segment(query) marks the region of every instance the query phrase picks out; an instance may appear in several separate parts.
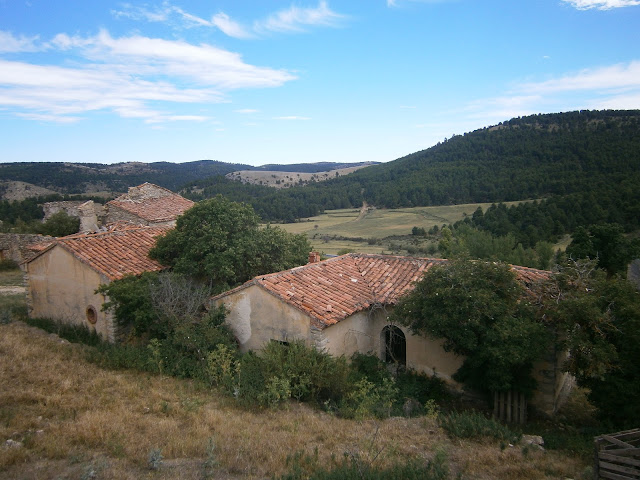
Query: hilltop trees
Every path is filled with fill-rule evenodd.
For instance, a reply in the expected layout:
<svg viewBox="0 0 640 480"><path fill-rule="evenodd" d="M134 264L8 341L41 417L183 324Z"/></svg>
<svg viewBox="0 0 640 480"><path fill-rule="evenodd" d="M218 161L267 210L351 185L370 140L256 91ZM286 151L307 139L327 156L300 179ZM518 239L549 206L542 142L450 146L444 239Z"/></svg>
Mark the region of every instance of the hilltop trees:
<svg viewBox="0 0 640 480"><path fill-rule="evenodd" d="M157 240L156 246L150 251L150 256L164 264L172 267L175 272L191 276L200 281L211 285L214 293L223 291L258 275L291 268L306 263L310 246L305 236L290 234L276 227L260 228L258 216L249 205L233 202L221 196L216 197L198 203L178 218L176 228Z"/></svg>

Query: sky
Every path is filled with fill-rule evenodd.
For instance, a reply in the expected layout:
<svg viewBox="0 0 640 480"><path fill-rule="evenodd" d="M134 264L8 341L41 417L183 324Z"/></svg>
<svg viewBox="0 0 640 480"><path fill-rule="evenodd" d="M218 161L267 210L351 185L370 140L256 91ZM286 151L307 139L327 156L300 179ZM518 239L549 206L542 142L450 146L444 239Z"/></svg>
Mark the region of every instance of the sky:
<svg viewBox="0 0 640 480"><path fill-rule="evenodd" d="M524 115L591 109L640 109L640 0L150 0L146 2L101 0L0 0L0 162L30 162L41 161L101 163L214 160L252 165L327 162L389 161L432 146L447 138Z"/></svg>

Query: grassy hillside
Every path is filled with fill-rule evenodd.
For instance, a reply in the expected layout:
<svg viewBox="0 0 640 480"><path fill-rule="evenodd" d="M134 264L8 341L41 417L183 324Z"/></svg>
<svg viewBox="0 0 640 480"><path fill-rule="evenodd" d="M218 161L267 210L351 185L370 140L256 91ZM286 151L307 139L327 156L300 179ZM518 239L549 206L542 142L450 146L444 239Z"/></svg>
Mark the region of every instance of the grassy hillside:
<svg viewBox="0 0 640 480"><path fill-rule="evenodd" d="M289 469L286 459L297 452L317 453L319 464L330 467L332 455L338 460L345 455L360 455L361 461L383 466L395 462L432 459L438 451L446 458L451 474L445 478L493 479L541 479L587 478L589 461L553 451L544 452L517 446L500 446L498 441L487 439L476 441L449 438L433 418L396 418L366 421L347 420L292 402L287 410L248 411L238 408L232 400L191 382L130 371L103 370L85 360L88 347L74 345L20 323L0 324L0 440L20 443L0 447L0 477L8 479L67 478L129 479L148 478L166 479L179 478L263 479L281 475Z"/></svg>

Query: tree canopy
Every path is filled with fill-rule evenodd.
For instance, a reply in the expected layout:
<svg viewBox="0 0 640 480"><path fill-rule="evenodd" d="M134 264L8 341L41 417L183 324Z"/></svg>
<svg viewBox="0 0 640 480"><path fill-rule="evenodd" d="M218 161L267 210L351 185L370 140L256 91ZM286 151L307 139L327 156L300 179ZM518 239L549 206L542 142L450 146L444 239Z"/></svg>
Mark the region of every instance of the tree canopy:
<svg viewBox="0 0 640 480"><path fill-rule="evenodd" d="M508 265L496 262L471 261L467 259L459 259L440 265L436 265L429 269L413 291L400 301L393 313L393 320L406 325L415 333L438 339L444 339L444 349L465 357L464 363L454 377L458 381L465 383L482 391L506 391L512 389L528 393L534 388L534 382L531 373L533 362L539 358L546 345L546 329L536 319L534 307L523 299L523 288Z"/></svg>
<svg viewBox="0 0 640 480"><path fill-rule="evenodd" d="M233 202L221 196L216 197L198 203L177 219L176 227L158 239L154 248L150 251L149 256L172 268L175 272L191 276L202 282L210 284L214 292L220 292L250 279L257 275L269 273L294 267L305 263L311 247L305 236L290 234L277 227L260 228L258 217L250 205Z"/></svg>

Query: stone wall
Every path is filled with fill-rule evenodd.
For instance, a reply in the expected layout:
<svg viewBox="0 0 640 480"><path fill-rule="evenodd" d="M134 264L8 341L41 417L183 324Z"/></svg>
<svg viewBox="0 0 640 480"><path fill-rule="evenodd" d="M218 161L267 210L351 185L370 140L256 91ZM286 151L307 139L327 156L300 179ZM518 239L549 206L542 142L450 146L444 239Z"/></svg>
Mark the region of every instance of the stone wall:
<svg viewBox="0 0 640 480"><path fill-rule="evenodd" d="M0 233L0 259L10 259L20 264L35 255L35 251L31 250L29 247L36 244L44 243L53 241L54 237L32 234Z"/></svg>
<svg viewBox="0 0 640 480"><path fill-rule="evenodd" d="M49 202L43 203L44 216L43 221L45 222L52 216L61 211L65 212L70 216L75 217L80 219L80 223L79 232L85 232L96 231L100 225L99 217L103 217L105 214L103 205L96 204L91 200L88 201L69 201Z"/></svg>

